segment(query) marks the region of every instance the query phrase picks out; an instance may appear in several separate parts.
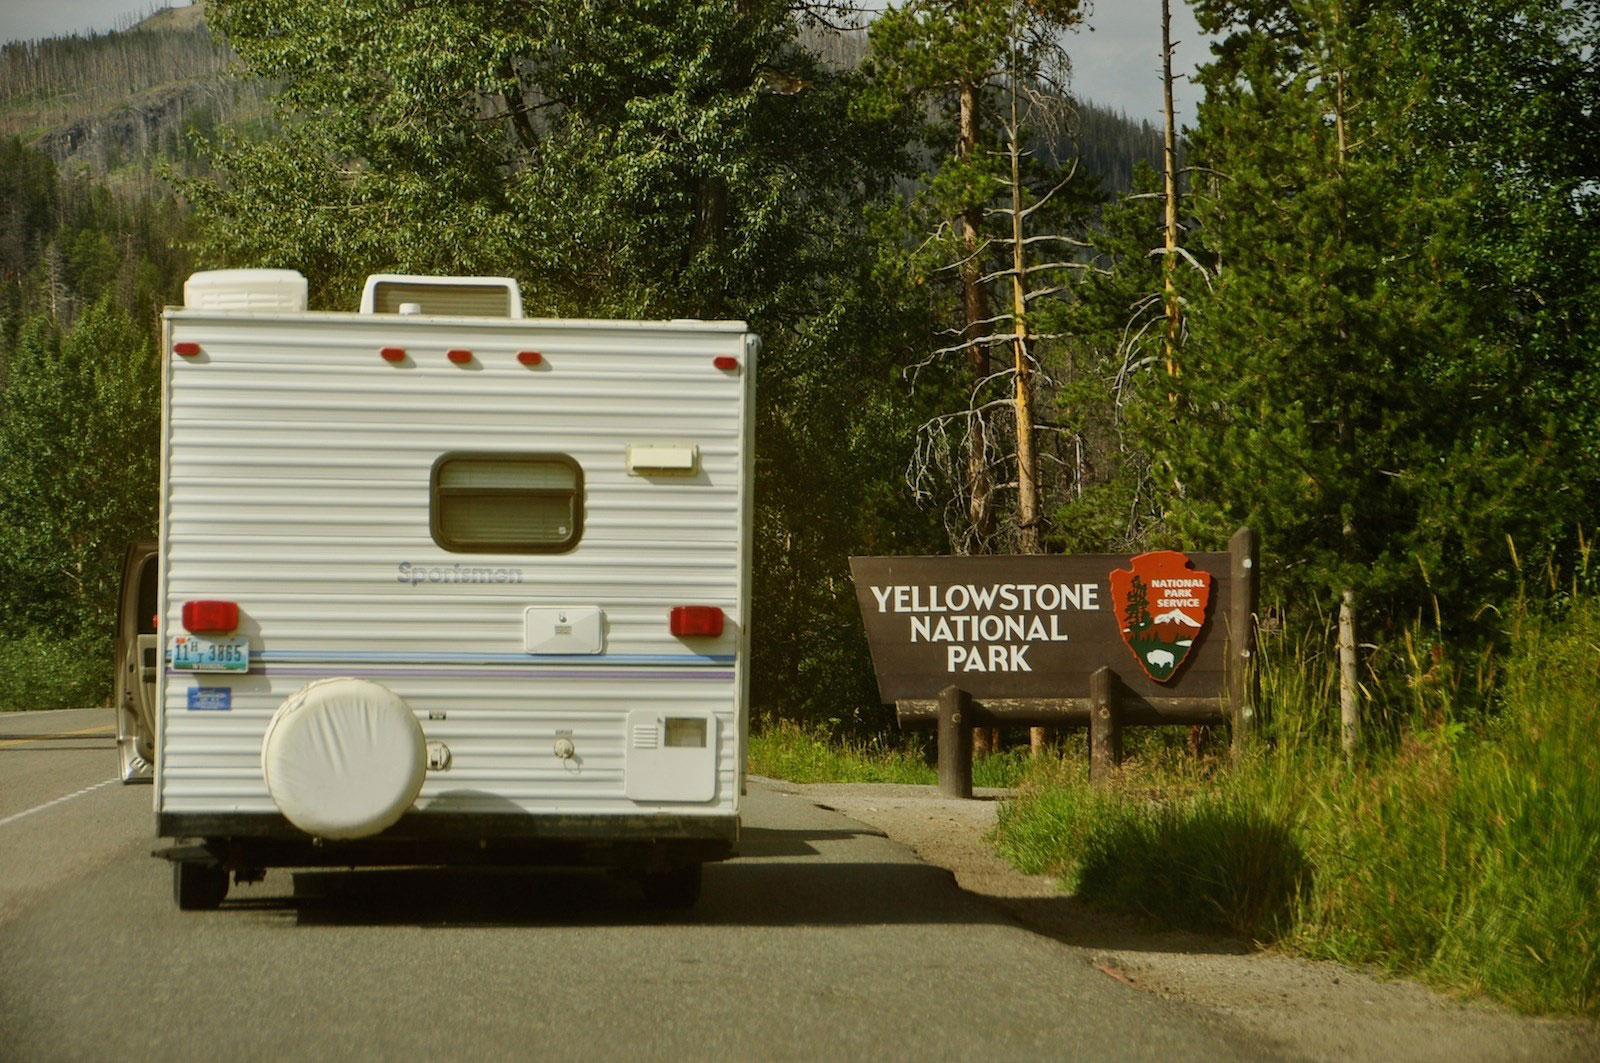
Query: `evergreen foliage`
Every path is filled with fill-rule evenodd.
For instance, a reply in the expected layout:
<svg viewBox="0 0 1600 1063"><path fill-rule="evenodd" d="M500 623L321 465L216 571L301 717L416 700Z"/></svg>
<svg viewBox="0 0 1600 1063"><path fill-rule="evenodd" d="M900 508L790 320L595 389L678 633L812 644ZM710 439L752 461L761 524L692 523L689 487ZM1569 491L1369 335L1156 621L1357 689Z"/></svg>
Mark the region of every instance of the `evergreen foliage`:
<svg viewBox="0 0 1600 1063"><path fill-rule="evenodd" d="M1595 212L1592 155L1578 162L1562 140L1593 140L1578 120L1600 100L1584 56L1594 25L1556 2L1513 5L1531 19L1506 35L1498 63L1481 66L1453 56L1449 40L1496 38L1512 6L1322 0L1281 4L1199 1L1195 7L1205 29L1226 34L1199 79L1206 90L1192 152L1207 174L1193 198L1200 239L1215 276L1186 284L1189 319L1180 417L1151 445L1175 475L1168 517L1186 542L1210 541L1218 528L1246 522L1263 531L1273 592L1312 610L1339 587L1356 588L1369 624L1402 623L1437 594L1459 618L1513 589L1505 539L1548 551L1567 544L1594 503L1592 370L1583 354L1593 330ZM1524 111L1529 90L1542 100L1535 135L1502 135ZM1485 124L1462 105L1494 97L1503 120Z"/></svg>
<svg viewBox="0 0 1600 1063"><path fill-rule="evenodd" d="M115 174L116 186L143 198L162 198L166 192L159 180L158 166L167 162L187 171L198 162L186 138L191 131L205 131L218 122L252 128L266 112L267 82L234 76L239 65L233 53L212 35L202 18L202 5L185 8L169 9L130 28L108 33L11 42L0 46L0 137L18 135L65 167L87 167L101 179Z"/></svg>
<svg viewBox="0 0 1600 1063"><path fill-rule="evenodd" d="M421 5L220 0L205 9L225 43L199 24L8 47L0 55L1 127L35 139L0 139L0 708L85 704L107 696L115 583L124 543L155 533L158 461L156 316L192 266L282 266L307 273L315 305L346 309L369 272L504 274L519 278L531 312L557 315L746 318L765 341L758 385L753 700L770 733L755 752L780 770L926 778L918 753L859 744L855 764L833 764L821 735L885 730L848 576L847 556L1033 547L1081 552L1214 547L1240 522L1258 529L1278 634L1299 653L1266 673L1275 748L1162 807L1144 793L1047 789L1007 821L1008 843L1061 868L1065 841L1082 884L1340 957L1375 960L1536 1005L1595 1011L1594 613L1580 586L1549 585L1556 627L1535 619L1516 551L1553 571L1583 545L1600 493L1600 15L1571 0L1190 0L1215 44L1187 157L1180 376L1163 367L1160 145L1156 132L1071 99L1064 32L1088 14L1075 0L911 0L886 7L863 33L829 29L832 0L476 0ZM1350 760L1331 754L1324 619L1346 588L1358 594L1371 691L1393 727ZM1044 520L1021 516L1033 431ZM180 201L155 183L153 155L185 174ZM276 136L247 104L279 90Z"/></svg>
<svg viewBox="0 0 1600 1063"><path fill-rule="evenodd" d="M53 117L75 118L123 105L132 97L173 80L175 71L191 77L226 73L233 64L233 54L214 40L196 9L191 17L156 28L135 27L119 31L10 42L0 45L0 96L6 100L5 113L13 116L26 107L36 108L35 117L42 117L55 107L61 109Z"/></svg>
<svg viewBox="0 0 1600 1063"><path fill-rule="evenodd" d="M1142 161L1133 168L1129 193L1102 205L1088 237L1094 269L1084 272L1062 317L1063 349L1056 367L1055 413L1073 446L1062 454L1064 484L1054 492L1054 540L1064 552L1133 552L1166 540L1164 521L1169 492L1161 468L1153 464L1149 440L1163 432L1171 417L1168 383L1161 369L1162 265L1151 252L1162 245L1162 202L1159 176Z"/></svg>
<svg viewBox="0 0 1600 1063"><path fill-rule="evenodd" d="M12 138L0 142L0 293L0 707L56 707L98 703L110 695L111 640L122 551L131 540L155 536L159 451L159 362L154 355L158 309L175 298L187 265L184 216L173 200L122 199L83 171L63 178L49 156Z"/></svg>
<svg viewBox="0 0 1600 1063"><path fill-rule="evenodd" d="M27 318L42 314L61 326L71 327L80 309L108 295L144 329L153 332L160 307L175 301L188 266L186 216L173 198L127 198L113 194L106 185L81 170L64 177L46 154L10 137L0 141L0 196L8 206L0 215L0 338L13 343Z"/></svg>
<svg viewBox="0 0 1600 1063"><path fill-rule="evenodd" d="M1071 133L1071 145L1061 144L1056 149L1057 157L1066 157L1075 149L1085 171L1099 178L1103 189L1115 196L1134 189L1137 182L1136 175L1141 165L1154 169L1161 167L1163 148L1161 128L1147 120L1135 120L1124 113L1110 110L1082 97L1075 99L1075 120Z"/></svg>

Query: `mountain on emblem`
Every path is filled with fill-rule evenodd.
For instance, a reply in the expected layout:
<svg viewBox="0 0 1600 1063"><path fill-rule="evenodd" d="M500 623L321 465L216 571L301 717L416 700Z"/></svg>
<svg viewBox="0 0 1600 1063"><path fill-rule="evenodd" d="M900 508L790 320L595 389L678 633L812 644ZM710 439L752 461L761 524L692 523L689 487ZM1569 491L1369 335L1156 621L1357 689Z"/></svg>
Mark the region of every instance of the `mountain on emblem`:
<svg viewBox="0 0 1600 1063"><path fill-rule="evenodd" d="M1212 581L1211 573L1194 570L1187 555L1174 551L1160 551L1133 556L1128 569L1113 570L1109 577L1115 616L1123 639L1147 675L1156 682L1169 683L1178 672L1206 624Z"/></svg>

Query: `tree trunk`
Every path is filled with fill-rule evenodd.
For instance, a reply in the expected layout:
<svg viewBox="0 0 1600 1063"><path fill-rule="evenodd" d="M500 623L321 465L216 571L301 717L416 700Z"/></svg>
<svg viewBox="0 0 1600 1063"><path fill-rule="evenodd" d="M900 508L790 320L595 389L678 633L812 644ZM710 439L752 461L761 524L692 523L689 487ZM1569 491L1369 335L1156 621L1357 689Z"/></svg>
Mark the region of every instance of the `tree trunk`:
<svg viewBox="0 0 1600 1063"><path fill-rule="evenodd" d="M1163 87L1164 109L1164 166L1165 230L1163 278L1164 332L1164 352L1165 368L1170 378L1180 376L1181 368L1177 348L1181 327L1181 309L1174 280L1179 242L1179 209L1177 179L1175 116L1173 96L1172 56L1173 48L1170 38L1170 0L1162 0ZM1177 396L1175 391L1168 396L1176 404Z"/></svg>
<svg viewBox="0 0 1600 1063"><path fill-rule="evenodd" d="M975 204L962 211L958 219L965 258L960 271L965 319L964 341L971 343L984 335L990 315L987 293L982 281L983 271L980 254L982 207ZM988 461L988 427L983 414L974 412L968 434L968 458L969 536L975 548L969 552L981 552L993 535L992 483ZM969 160L977 152L980 126L979 84L963 80L959 92L959 126L958 157ZM989 375L989 354L986 344L973 343L968 354L971 379L974 387Z"/></svg>
<svg viewBox="0 0 1600 1063"><path fill-rule="evenodd" d="M1009 133L1012 221L1012 274L1014 333L1014 396L1016 432L1019 552L1025 554L1042 553L1031 377L1030 339L1026 313L1026 264L1023 226L1020 157L1021 149L1016 94L1014 89L1011 98L1011 126Z"/></svg>
<svg viewBox="0 0 1600 1063"><path fill-rule="evenodd" d="M988 424L983 414L974 411L969 424L967 466L968 516L967 543L958 552L985 553L994 533L993 488L988 459ZM960 272L965 322L964 340L971 343L986 334L990 315L988 294L981 279L984 273L980 256L982 207L975 204L962 211L958 218L964 257ZM959 126L957 154L963 161L972 158L978 150L980 124L979 83L964 80L959 87ZM973 342L968 354L969 375L974 388L990 374L990 359L987 345ZM974 727L971 734L974 759L999 750L999 730L994 728Z"/></svg>
<svg viewBox="0 0 1600 1063"><path fill-rule="evenodd" d="M1014 390L1018 507L1018 551L1023 554L1043 553L1040 529L1040 511L1032 388L1030 339L1026 301L1027 266L1024 243L1022 189L1020 158L1023 150L1015 89L1012 85L1010 127L1007 131L1011 185ZM1030 727L1030 754L1042 756L1051 738L1047 727Z"/></svg>
<svg viewBox="0 0 1600 1063"><path fill-rule="evenodd" d="M1347 586L1342 590L1339 614L1339 632L1341 747L1347 756L1354 753L1360 741L1360 703L1358 649L1355 612L1356 594L1355 589ZM1334 109L1336 138L1338 243L1342 251L1347 238L1347 204L1344 185L1348 148L1346 121L1345 73L1342 52L1341 9L1335 4L1333 11L1334 44L1335 48ZM1356 460L1354 427L1345 380L1340 378L1338 433L1341 456L1347 470L1354 468ZM1353 516L1347 515L1342 524L1341 556L1347 565L1357 562L1356 527ZM1347 322L1341 320L1337 333L1342 361L1342 377L1349 374L1351 333ZM1350 514L1354 512L1356 500L1352 497Z"/></svg>
<svg viewBox="0 0 1600 1063"><path fill-rule="evenodd" d="M1360 737L1360 707L1356 634L1355 627L1355 590L1346 587L1342 592L1339 613L1338 643L1339 647L1341 742L1342 749L1348 755L1355 753Z"/></svg>

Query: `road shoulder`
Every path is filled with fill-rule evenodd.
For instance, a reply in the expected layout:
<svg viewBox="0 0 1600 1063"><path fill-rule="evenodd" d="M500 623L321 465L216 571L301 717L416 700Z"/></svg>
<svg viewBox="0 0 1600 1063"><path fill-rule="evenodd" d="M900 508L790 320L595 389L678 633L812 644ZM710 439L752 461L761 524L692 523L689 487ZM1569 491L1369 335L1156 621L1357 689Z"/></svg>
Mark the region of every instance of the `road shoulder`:
<svg viewBox="0 0 1600 1063"><path fill-rule="evenodd" d="M791 793L881 831L926 862L950 870L963 890L989 899L1026 928L1081 950L1085 963L1132 988L1203 1009L1302 1059L1396 1058L1461 1063L1508 1060L1591 1060L1600 1058L1600 1025L1588 1021L1531 1018L1482 1001L1454 999L1407 980L1385 980L1360 969L1260 950L1234 938L1152 929L1139 921L1099 910L1061 893L1052 877L1023 875L994 853L989 837L1004 791L978 789L973 800L944 798L933 787L878 784L802 784L762 780L777 791Z"/></svg>

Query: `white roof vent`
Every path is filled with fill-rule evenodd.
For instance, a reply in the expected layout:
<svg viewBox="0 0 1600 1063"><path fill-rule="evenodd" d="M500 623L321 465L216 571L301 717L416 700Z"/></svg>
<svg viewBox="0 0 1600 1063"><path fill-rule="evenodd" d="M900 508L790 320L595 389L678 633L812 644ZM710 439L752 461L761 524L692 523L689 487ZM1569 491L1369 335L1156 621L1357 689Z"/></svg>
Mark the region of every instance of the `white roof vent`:
<svg viewBox="0 0 1600 1063"><path fill-rule="evenodd" d="M235 269L200 272L191 275L184 285L184 306L193 309L228 310L262 313L303 312L307 309L307 279L297 271L278 269Z"/></svg>
<svg viewBox="0 0 1600 1063"><path fill-rule="evenodd" d="M364 286L360 308L361 313L419 313L431 316L523 318L519 284L515 279L500 277L465 277L379 274L369 276Z"/></svg>

